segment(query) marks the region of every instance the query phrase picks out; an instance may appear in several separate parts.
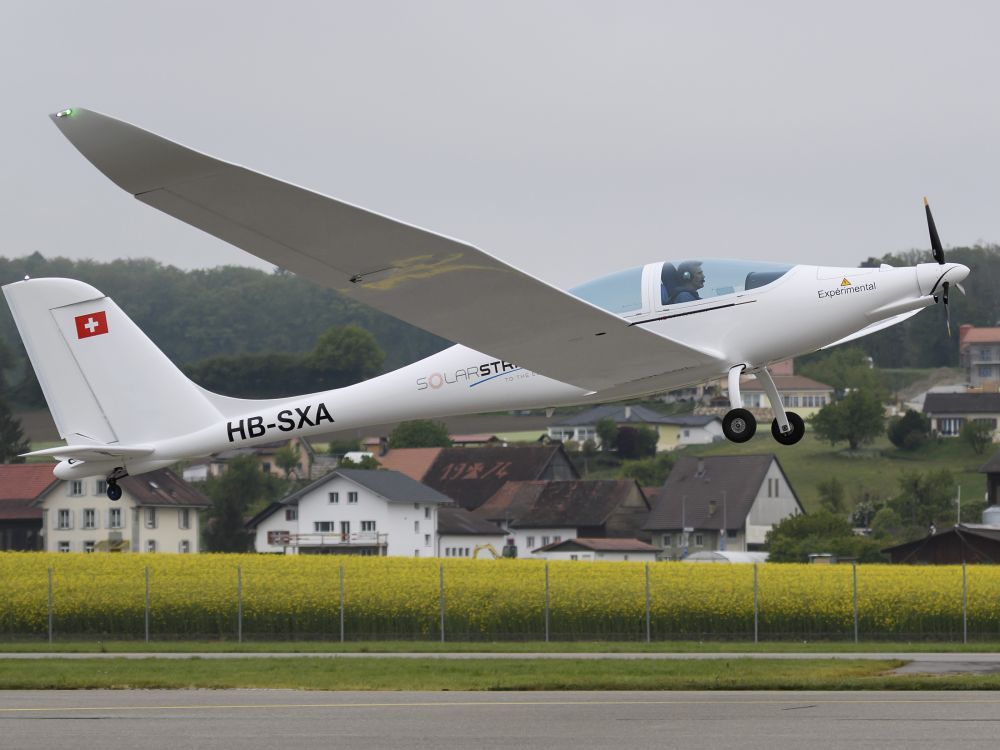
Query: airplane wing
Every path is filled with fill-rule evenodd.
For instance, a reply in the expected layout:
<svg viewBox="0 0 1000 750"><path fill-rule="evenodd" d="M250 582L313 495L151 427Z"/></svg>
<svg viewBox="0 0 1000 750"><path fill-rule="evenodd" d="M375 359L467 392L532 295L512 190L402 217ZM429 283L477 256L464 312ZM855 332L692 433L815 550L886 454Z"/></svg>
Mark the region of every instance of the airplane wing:
<svg viewBox="0 0 1000 750"><path fill-rule="evenodd" d="M119 186L143 202L272 263L435 334L563 382L596 391L670 371L681 370L718 361L718 353L685 345L642 329L519 270L470 245L207 156L110 117L75 108L51 117L59 129L87 159Z"/></svg>

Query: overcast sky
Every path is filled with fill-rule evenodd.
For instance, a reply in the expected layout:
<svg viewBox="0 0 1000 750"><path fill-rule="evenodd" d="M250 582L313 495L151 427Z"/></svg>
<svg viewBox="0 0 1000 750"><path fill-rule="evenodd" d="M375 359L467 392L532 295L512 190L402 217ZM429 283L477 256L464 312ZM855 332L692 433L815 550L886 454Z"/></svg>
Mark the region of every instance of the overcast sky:
<svg viewBox="0 0 1000 750"><path fill-rule="evenodd" d="M0 91L3 95L0 254L12 258L33 252L82 258L149 257L186 268L255 262L252 257L133 200L102 176L63 139L46 114L77 105L121 118L198 150L466 241L560 286L657 259L707 255L852 266L869 256L928 245L921 199L929 195L945 246L1000 242L1000 43L1000 2L538 2L271 2L221 0L161 3L6 0L0 5Z"/></svg>

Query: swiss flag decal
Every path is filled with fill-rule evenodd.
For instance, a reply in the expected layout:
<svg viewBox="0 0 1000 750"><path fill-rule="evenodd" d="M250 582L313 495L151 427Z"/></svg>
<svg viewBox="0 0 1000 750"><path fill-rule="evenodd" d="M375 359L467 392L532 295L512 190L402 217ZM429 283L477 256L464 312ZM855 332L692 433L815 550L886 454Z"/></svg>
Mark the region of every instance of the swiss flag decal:
<svg viewBox="0 0 1000 750"><path fill-rule="evenodd" d="M105 311L100 311L79 316L74 318L79 339L105 334L109 332Z"/></svg>

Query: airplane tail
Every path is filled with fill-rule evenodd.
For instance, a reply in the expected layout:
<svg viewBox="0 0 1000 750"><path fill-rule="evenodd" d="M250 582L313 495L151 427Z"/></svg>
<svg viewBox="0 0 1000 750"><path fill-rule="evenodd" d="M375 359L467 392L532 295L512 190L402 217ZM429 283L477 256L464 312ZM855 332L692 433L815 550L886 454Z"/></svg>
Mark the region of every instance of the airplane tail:
<svg viewBox="0 0 1000 750"><path fill-rule="evenodd" d="M75 280L50 278L19 281L2 288L60 434L69 444L138 446L193 432L219 422L221 415L213 396L188 379L109 297L87 284Z"/></svg>

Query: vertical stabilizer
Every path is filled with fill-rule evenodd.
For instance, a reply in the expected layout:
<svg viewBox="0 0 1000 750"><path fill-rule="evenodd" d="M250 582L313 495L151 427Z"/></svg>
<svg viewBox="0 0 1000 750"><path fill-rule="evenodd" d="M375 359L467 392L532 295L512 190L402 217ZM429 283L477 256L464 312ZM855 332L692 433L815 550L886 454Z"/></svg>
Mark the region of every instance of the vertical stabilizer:
<svg viewBox="0 0 1000 750"><path fill-rule="evenodd" d="M70 443L121 444L150 443L201 429L219 421L220 415L201 389L189 380L110 299L90 285L69 279L35 279L16 282L2 288L61 436Z"/></svg>

